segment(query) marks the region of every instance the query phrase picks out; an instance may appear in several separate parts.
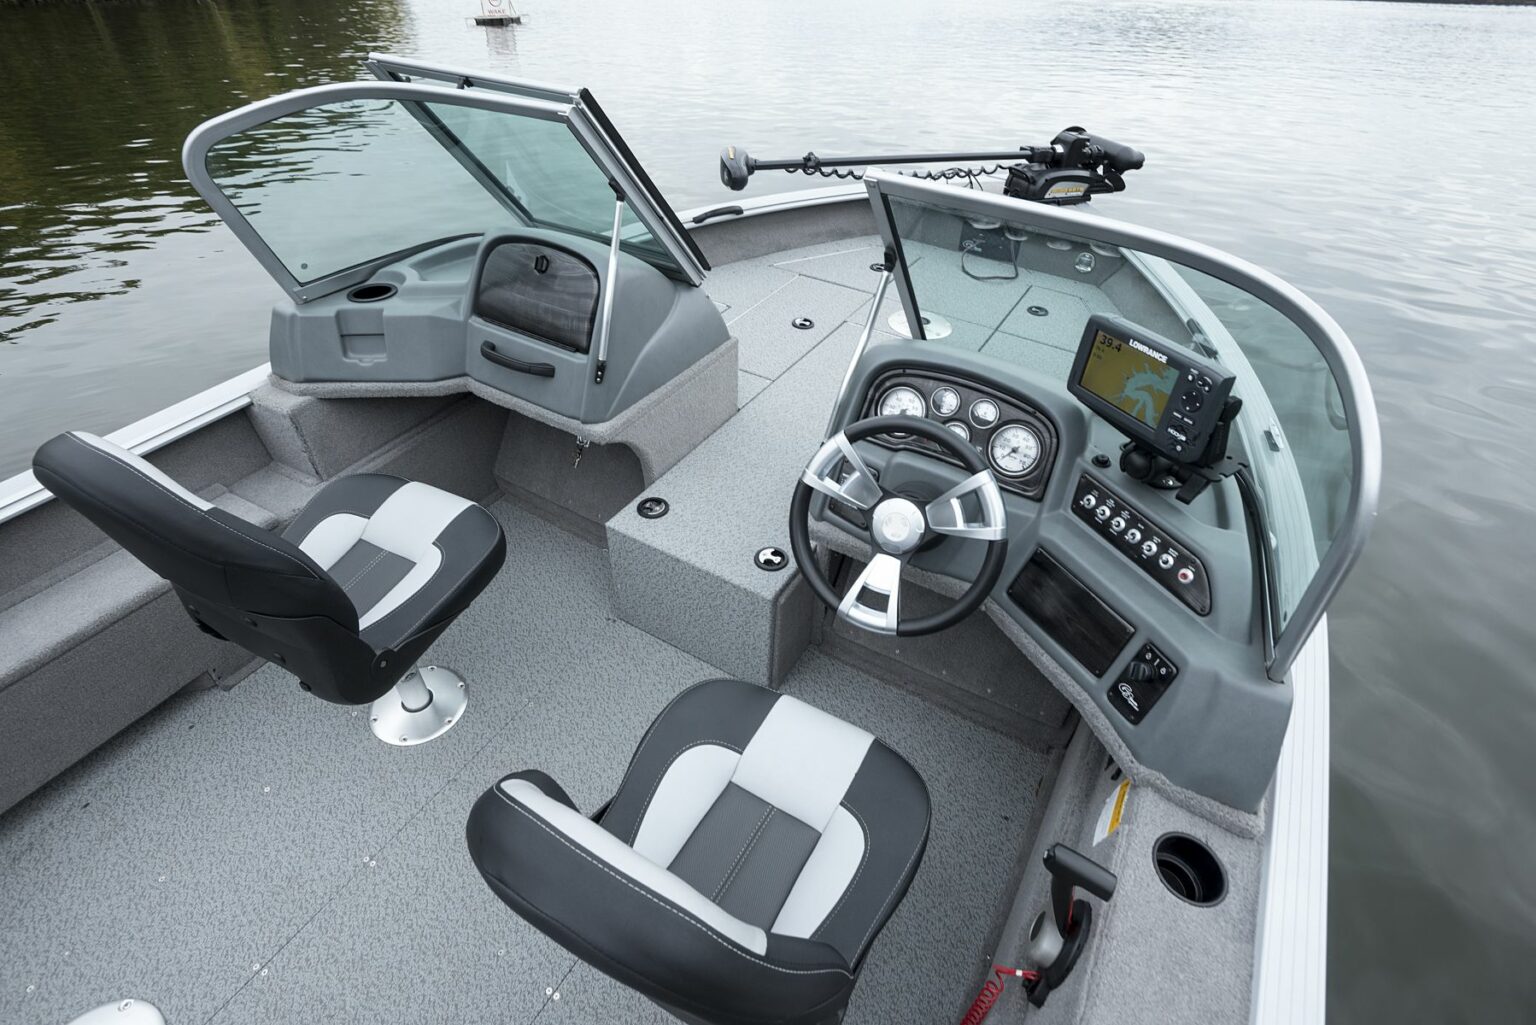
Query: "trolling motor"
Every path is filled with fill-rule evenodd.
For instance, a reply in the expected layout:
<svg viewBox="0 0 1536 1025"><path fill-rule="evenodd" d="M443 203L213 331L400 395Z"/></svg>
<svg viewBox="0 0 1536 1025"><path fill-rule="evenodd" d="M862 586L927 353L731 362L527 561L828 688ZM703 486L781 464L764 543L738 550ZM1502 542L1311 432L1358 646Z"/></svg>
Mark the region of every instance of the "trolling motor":
<svg viewBox="0 0 1536 1025"><path fill-rule="evenodd" d="M720 154L720 179L732 192L744 189L753 173L765 169L844 179L861 179L862 169L872 165L950 165L941 169L902 172L913 176L935 180L965 179L970 186L979 187L978 177L1008 171L1003 191L1008 196L1057 205L1073 205L1089 201L1093 195L1124 191L1124 172L1141 168L1146 160L1140 151L1073 126L1063 130L1046 146L1025 146L1014 150L899 154L840 157L821 157L812 152L795 159L758 160L738 146L727 146Z"/></svg>

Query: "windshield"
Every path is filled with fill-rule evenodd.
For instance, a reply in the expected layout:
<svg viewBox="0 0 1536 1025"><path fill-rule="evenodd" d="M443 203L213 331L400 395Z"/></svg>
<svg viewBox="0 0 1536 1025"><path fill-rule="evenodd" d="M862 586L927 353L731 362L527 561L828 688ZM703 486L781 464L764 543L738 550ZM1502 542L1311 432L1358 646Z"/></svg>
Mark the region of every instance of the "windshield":
<svg viewBox="0 0 1536 1025"><path fill-rule="evenodd" d="M369 98L318 105L265 122L223 138L209 149L205 165L210 176L298 284L310 284L389 255L409 253L448 239L525 226L565 231L606 243L613 230L615 198L606 175L563 120L443 103ZM622 247L671 273L677 266L626 203Z"/></svg>
<svg viewBox="0 0 1536 1025"><path fill-rule="evenodd" d="M913 310L929 343L980 353L1065 386L1089 316L1097 313L1123 318L1231 371L1236 377L1233 394L1244 400L1228 451L1251 467L1267 527L1267 559L1275 632L1291 621L1325 554L1346 525L1356 471L1345 404L1327 360L1302 328L1259 297L1200 271L1139 251L1094 240L1093 215L1082 213L1080 235L1044 228L1025 213L1012 223L997 216L996 204L966 204L967 190L951 188L954 200L885 195L885 208L901 256L903 319Z"/></svg>

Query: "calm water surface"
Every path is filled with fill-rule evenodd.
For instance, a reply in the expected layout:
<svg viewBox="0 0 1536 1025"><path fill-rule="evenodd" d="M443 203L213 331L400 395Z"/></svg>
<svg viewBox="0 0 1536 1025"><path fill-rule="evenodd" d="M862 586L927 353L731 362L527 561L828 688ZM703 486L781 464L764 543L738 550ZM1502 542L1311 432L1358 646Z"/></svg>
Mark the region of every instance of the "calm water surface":
<svg viewBox="0 0 1536 1025"><path fill-rule="evenodd" d="M1536 553L1536 198L1529 186L1536 159L1536 10L1352 3L1162 3L1018 4L985 0L780 0L771 4L518 0L528 22L510 30L476 28L462 20L473 0L129 0L0 10L0 476L21 468L34 445L65 427L108 431L264 360L268 308L280 293L182 182L178 146L199 120L277 91L358 76L360 55L374 48L593 88L678 207L721 201L713 154L732 141L763 155L1025 144L1074 122L1145 149L1149 161L1127 194L1095 203L1103 213L1185 234L1268 266L1321 301L1355 339L1375 384L1387 453L1381 519L1368 552L1332 611L1334 762L1329 1018L1340 1022L1507 1022L1536 1020L1536 619L1530 614ZM754 181L753 192L820 183L777 174Z"/></svg>

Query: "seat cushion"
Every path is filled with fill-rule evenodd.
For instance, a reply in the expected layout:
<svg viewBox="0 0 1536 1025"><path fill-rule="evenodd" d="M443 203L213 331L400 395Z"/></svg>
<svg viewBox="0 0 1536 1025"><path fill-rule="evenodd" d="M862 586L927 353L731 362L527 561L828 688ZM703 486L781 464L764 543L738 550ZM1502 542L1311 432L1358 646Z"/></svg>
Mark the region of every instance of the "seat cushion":
<svg viewBox="0 0 1536 1025"><path fill-rule="evenodd" d="M413 637L457 615L489 581L504 561L505 545L502 528L486 509L464 498L431 486L388 475L362 474L340 478L325 485L283 533L338 583L356 609L360 634L376 650L397 649Z"/></svg>
<svg viewBox="0 0 1536 1025"><path fill-rule="evenodd" d="M519 773L487 791L471 813L467 836L472 856L495 893L541 930L593 965L673 1009L707 1022L823 1023L845 1004L865 955L909 885L926 843L930 809L925 785L909 764L870 734L786 695L739 681L717 680L697 685L673 700L647 731L616 794L597 824L579 815L559 788L540 773Z"/></svg>

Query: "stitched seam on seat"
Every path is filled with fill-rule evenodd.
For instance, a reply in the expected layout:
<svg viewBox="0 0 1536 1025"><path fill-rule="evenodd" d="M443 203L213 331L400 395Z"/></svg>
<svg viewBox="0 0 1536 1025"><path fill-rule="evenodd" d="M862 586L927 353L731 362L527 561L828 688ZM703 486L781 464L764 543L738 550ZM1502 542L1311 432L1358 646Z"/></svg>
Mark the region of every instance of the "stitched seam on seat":
<svg viewBox="0 0 1536 1025"><path fill-rule="evenodd" d="M712 739L705 739L691 742L676 752L667 762L663 769L657 776L644 803L628 842L631 847L638 837L638 833L644 821L650 805L662 781L679 757L692 748L705 745L716 745L730 750L740 755L741 749L732 744ZM618 793L622 793L624 786L622 781ZM628 773L624 780L627 782Z"/></svg>
<svg viewBox="0 0 1536 1025"><path fill-rule="evenodd" d="M254 543L284 557L311 575L309 568L289 554L237 530L208 515L209 510L200 509L139 470L131 464L92 446L71 433L66 435L88 450L110 460L115 464L124 467L189 509L229 532Z"/></svg>
<svg viewBox="0 0 1536 1025"><path fill-rule="evenodd" d="M358 583L364 575L371 571L386 554L392 554L382 549L381 549L377 555L361 570L350 580L346 583L342 585L344 589L352 586Z"/></svg>
<svg viewBox="0 0 1536 1025"><path fill-rule="evenodd" d="M840 802L840 806L846 809L854 816L860 827L864 837L863 852L856 873L836 903L809 937L815 939L834 918L847 899L854 891L867 863L871 847L871 837L867 825L857 810L844 802Z"/></svg>
<svg viewBox="0 0 1536 1025"><path fill-rule="evenodd" d="M761 959L718 932L706 923L682 909L664 901L660 896L649 891L631 879L626 877L575 843L523 805L505 793L498 785L494 790L503 800L576 853L619 881L701 931L731 952L769 969L787 974L808 975L835 973L851 978L851 972L838 968L806 969L786 968Z"/></svg>
<svg viewBox="0 0 1536 1025"><path fill-rule="evenodd" d="M777 809L769 804L762 817L733 862L725 877L719 885L711 899L717 903L736 875L744 861L748 853L755 845L773 814Z"/></svg>
<svg viewBox="0 0 1536 1025"><path fill-rule="evenodd" d="M643 734L640 742L630 760L616 794L622 793L642 753L649 743L657 727L676 703L696 690L710 683L720 682L721 678L714 678L700 681L685 688L671 698ZM739 754L740 750L731 745L726 745Z"/></svg>
<svg viewBox="0 0 1536 1025"><path fill-rule="evenodd" d="M907 877L919 853L923 848L923 844L919 843L915 846L909 859L884 902L880 905L879 912L872 920L869 927L856 950L856 954L864 949L865 945L869 940L877 925L885 916L886 908L902 887L902 883Z"/></svg>

